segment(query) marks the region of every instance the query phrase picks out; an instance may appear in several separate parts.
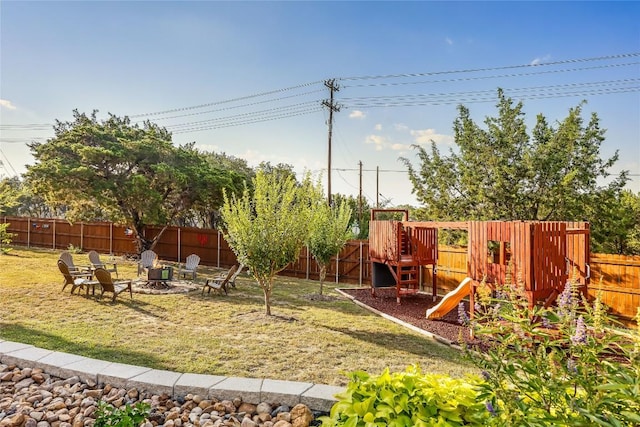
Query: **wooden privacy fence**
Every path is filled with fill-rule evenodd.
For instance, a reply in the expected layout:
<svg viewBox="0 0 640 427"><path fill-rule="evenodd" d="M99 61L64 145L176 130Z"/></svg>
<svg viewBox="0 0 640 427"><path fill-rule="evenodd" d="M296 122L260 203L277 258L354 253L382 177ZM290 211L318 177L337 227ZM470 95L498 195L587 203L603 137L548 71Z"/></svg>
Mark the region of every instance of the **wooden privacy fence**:
<svg viewBox="0 0 640 427"><path fill-rule="evenodd" d="M66 220L16 217L3 217L1 222L10 223L8 231L15 234L12 240L14 244L30 247L42 247L57 250L65 250L72 246L87 251L94 250L100 253L131 256L137 256L134 232L127 227L107 222L69 224ZM183 262L188 255L195 253L201 257L200 264L219 267L229 267L237 263L237 258L219 231L214 229L203 229L187 227L167 227L154 248L160 259L168 261ZM370 284L370 270L368 256L368 242L355 240L348 242L338 256L333 258L327 269L326 282L361 284ZM319 276L319 267L304 247L297 263L292 263L281 275L317 280ZM147 238L154 238L164 228L157 226L147 226L145 233Z"/></svg>
<svg viewBox="0 0 640 427"><path fill-rule="evenodd" d="M136 251L134 237L125 227L109 223L79 223L71 225L65 220L43 219L16 217L3 217L1 221L11 223L8 231L17 234L13 239L14 244L64 250L71 244L86 251L93 250L120 255L134 255ZM629 319L633 318L640 303L640 256L627 256L604 254L590 254L591 278L588 290L590 296L595 296L600 288L604 301L616 315ZM168 227L155 248L161 259L172 261L183 261L191 253L199 254L203 265L228 267L237 262L235 255L217 230L180 227ZM337 257L333 259L327 271L327 282L369 285L371 281L371 264L369 260L369 241L354 240L349 242ZM437 283L438 293L442 295L456 288L463 279L468 276L468 249L463 247L438 246ZM287 276L313 280L317 280L319 268L304 248L298 260L280 274ZM432 279L432 268L422 268L421 283L424 289L431 289ZM160 231L161 227L148 227L147 235L152 236Z"/></svg>

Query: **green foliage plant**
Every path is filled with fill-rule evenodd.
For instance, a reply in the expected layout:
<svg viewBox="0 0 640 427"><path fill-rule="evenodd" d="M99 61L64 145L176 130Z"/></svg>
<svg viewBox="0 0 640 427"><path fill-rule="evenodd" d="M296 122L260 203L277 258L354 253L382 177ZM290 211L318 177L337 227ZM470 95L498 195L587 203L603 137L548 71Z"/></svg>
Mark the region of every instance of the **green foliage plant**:
<svg viewBox="0 0 640 427"><path fill-rule="evenodd" d="M73 254L78 254L82 252L82 248L80 247L78 247L70 243L68 246L67 251Z"/></svg>
<svg viewBox="0 0 640 427"><path fill-rule="evenodd" d="M611 221L615 221L618 231L623 231L628 217L623 210L608 208L620 202L620 194L628 179L628 171L622 171L614 177L611 169L618 160L617 151L609 158L601 157L601 147L605 139L605 132L596 113L583 118L584 102L570 109L566 117L552 126L542 114L536 116L535 125L527 130L523 103L511 100L501 89L497 92L496 114L485 118L484 123L478 123L465 105L458 106L458 115L453 125L455 147L443 153L434 142L430 147L414 145L417 159L416 166L406 158L400 158L408 169L414 193L421 206L416 218L445 221L488 220L588 220L593 226L592 241L600 245L608 239Z"/></svg>
<svg viewBox="0 0 640 427"><path fill-rule="evenodd" d="M323 286L326 275L327 268L332 256L336 256L344 246L351 235L349 227L352 212L347 202L342 201L333 206L329 206L324 198L321 186L317 184L314 189L315 196L312 201L309 224L309 231L306 243L309 251L319 266L319 279L320 283L319 294L323 294Z"/></svg>
<svg viewBox="0 0 640 427"><path fill-rule="evenodd" d="M266 315L271 315L271 298L276 274L281 271L290 263L296 260L307 238L310 207L310 194L312 194L312 185L308 177L300 185L292 175L284 176L274 173L258 171L254 180L254 191L251 195L247 187L241 197L234 196L228 197L225 192L225 201L220 212L224 226L223 231L224 236L240 262L247 266L263 291Z"/></svg>
<svg viewBox="0 0 640 427"><path fill-rule="evenodd" d="M371 376L365 372L360 371L349 373L350 381L345 391L336 396L338 400L333 406L328 417L322 417L322 427L388 427L483 426L490 416L483 402L478 399L478 387L482 379L476 376L469 376L465 379L455 379L445 375L433 374L423 374L418 366L412 365L403 372L390 373L387 368L379 376Z"/></svg>
<svg viewBox="0 0 640 427"><path fill-rule="evenodd" d="M127 404L120 408L117 408L103 401L99 401L95 420L94 427L139 427L145 421L149 414L151 407L148 403L142 402L138 402L133 405Z"/></svg>
<svg viewBox="0 0 640 427"><path fill-rule="evenodd" d="M577 284L569 281L557 301L557 307L530 306L521 285L500 286L495 297L487 296L479 298L475 311L477 315L471 323L476 337L489 345L489 350L473 351L467 348L466 355L481 369L485 381L480 384L480 399L485 401L492 415L487 425L506 426L640 426L640 329L630 334L622 334L610 327L612 323L599 296L589 304L578 290Z"/></svg>
<svg viewBox="0 0 640 427"><path fill-rule="evenodd" d="M29 166L25 176L32 191L43 198L49 206L65 207L65 219L71 221L104 219L131 226L135 231L139 251L152 248L165 229L148 238L145 231L147 225L167 226L194 207L214 209L220 206L222 199L214 196L231 182L224 170L214 168L213 164L191 144L177 146L172 143L171 133L164 128L148 121L141 126L133 123L126 116L121 118L111 114L106 120L97 120L96 111L89 115L73 110L74 121L66 122L57 121L54 127L55 136L43 143L35 142L28 144L36 162Z"/></svg>
<svg viewBox="0 0 640 427"><path fill-rule="evenodd" d="M0 254L5 254L11 251L11 248L5 246L11 244L12 238L16 235L7 231L8 227L9 227L10 223L4 223L0 225Z"/></svg>

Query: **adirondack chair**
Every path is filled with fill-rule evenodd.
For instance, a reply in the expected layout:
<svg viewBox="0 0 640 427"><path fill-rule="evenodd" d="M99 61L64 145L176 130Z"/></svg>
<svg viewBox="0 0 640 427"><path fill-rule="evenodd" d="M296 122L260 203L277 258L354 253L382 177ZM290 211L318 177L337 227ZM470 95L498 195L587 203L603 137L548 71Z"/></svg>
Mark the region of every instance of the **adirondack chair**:
<svg viewBox="0 0 640 427"><path fill-rule="evenodd" d="M100 260L100 256L97 252L92 250L88 253L88 257L94 270L99 267L103 268L110 272L114 272L118 278L117 263L110 263L107 265L113 265L110 268L104 263Z"/></svg>
<svg viewBox="0 0 640 427"><path fill-rule="evenodd" d="M228 270L227 274L223 277L216 277L207 279L201 293L203 296L206 289L208 294L213 289L220 293L223 289L226 295L228 293L227 286L232 277L237 270L237 266L235 265Z"/></svg>
<svg viewBox="0 0 640 427"><path fill-rule="evenodd" d="M73 261L72 255L68 251L64 251L60 254L59 259L65 263L70 273L87 272L91 272L91 266L76 266Z"/></svg>
<svg viewBox="0 0 640 427"><path fill-rule="evenodd" d="M119 294L128 290L132 300L132 280L123 280L114 282L109 271L101 267L97 267L94 273L97 280L101 284L102 289L101 298L105 292L109 292L113 293L112 303L114 302Z"/></svg>
<svg viewBox="0 0 640 427"><path fill-rule="evenodd" d="M140 256L140 259L138 263L138 268L137 273L139 277L142 272L149 269L153 267L157 262L157 255L154 251L150 250L143 251Z"/></svg>
<svg viewBox="0 0 640 427"><path fill-rule="evenodd" d="M240 264L238 268L234 274L233 274L228 283L228 285L230 285L234 288L236 287L235 283L236 279L240 273L241 273L244 268L244 264Z"/></svg>
<svg viewBox="0 0 640 427"><path fill-rule="evenodd" d="M77 288L82 289L88 281L90 281L92 277L92 273L90 271L86 272L81 272L77 271L72 273L69 269L66 263L60 258L57 262L58 267L64 278L63 286L62 290L63 292L67 285L72 285L71 293L72 295Z"/></svg>
<svg viewBox="0 0 640 427"><path fill-rule="evenodd" d="M195 254L191 254L186 258L184 267L180 266L178 272L178 278L182 277L186 278L189 274L193 281L196 277L196 271L198 267L201 258Z"/></svg>

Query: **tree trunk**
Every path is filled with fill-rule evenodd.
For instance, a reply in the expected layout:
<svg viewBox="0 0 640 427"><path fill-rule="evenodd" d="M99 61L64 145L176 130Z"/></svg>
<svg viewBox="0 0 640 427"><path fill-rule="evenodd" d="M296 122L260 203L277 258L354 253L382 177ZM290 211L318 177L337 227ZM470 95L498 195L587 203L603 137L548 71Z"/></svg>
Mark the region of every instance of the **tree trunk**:
<svg viewBox="0 0 640 427"><path fill-rule="evenodd" d="M267 289L264 285L262 289L264 293L264 303L265 313L267 316L271 316L271 289Z"/></svg>
<svg viewBox="0 0 640 427"><path fill-rule="evenodd" d="M323 293L323 284L326 277L326 266L327 265L323 264L321 266L320 264L319 277L320 285L319 294L322 295Z"/></svg>

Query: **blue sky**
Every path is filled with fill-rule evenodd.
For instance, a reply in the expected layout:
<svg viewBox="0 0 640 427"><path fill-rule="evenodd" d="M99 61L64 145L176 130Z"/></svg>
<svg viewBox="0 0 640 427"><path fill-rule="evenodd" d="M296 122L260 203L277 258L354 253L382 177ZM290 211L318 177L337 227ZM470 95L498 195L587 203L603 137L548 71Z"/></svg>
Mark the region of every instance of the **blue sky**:
<svg viewBox="0 0 640 427"><path fill-rule="evenodd" d="M628 187L640 192L640 3L636 2L96 2L4 2L0 3L0 162L0 177L23 172L32 159L25 142L50 138L54 120L70 120L73 109L132 116L132 120L149 119L173 130L175 143L196 142L197 147L246 158L252 166L264 161L291 163L298 169L327 173L327 109L320 106L329 93L322 81L335 78L342 89L334 95L342 108L335 116L332 150L332 192L358 194L358 162L363 161L363 194L374 204L376 192L376 167L380 167L379 194L393 204L416 203L400 156L416 159L410 145L436 141L443 150L450 149L457 103L467 104L478 123L495 113L495 91L500 86L514 99L523 101L530 128L540 112L552 123L563 119L571 108L585 98L584 118L597 111L608 137L602 147L603 158L621 152L614 171L627 168L635 177Z"/></svg>

